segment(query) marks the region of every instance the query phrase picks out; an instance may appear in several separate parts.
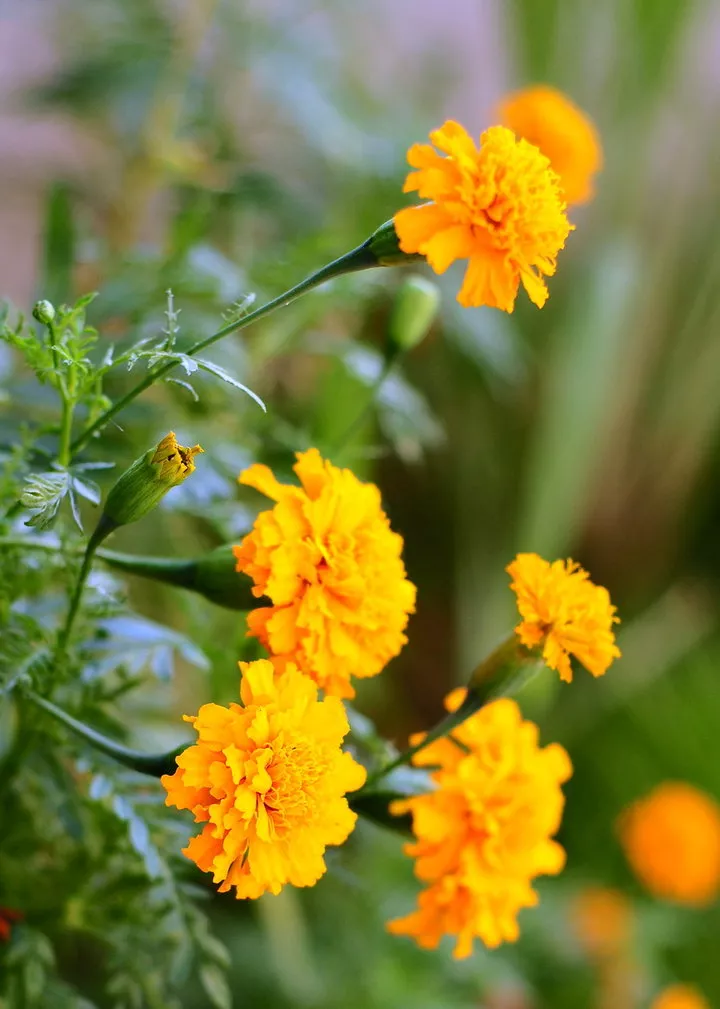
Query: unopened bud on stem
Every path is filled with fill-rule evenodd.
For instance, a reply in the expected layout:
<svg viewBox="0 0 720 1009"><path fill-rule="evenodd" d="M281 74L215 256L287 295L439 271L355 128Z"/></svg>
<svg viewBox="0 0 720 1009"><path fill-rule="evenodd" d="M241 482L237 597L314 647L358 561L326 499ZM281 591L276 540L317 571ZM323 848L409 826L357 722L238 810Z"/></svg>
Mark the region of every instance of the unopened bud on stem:
<svg viewBox="0 0 720 1009"><path fill-rule="evenodd" d="M198 444L191 448L179 445L174 433L170 432L156 447L151 449L133 463L119 478L108 494L100 521L93 537L96 545L111 532L119 527L139 520L156 506L169 490L183 482L195 469L194 456L204 451Z"/></svg>

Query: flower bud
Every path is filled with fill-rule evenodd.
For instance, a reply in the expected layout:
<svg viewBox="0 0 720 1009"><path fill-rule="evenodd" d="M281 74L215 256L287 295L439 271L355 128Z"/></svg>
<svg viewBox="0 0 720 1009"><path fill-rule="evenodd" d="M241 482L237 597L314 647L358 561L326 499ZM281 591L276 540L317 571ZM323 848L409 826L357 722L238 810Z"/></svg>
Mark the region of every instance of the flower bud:
<svg viewBox="0 0 720 1009"><path fill-rule="evenodd" d="M33 306L32 314L36 321L44 325L48 325L53 322L56 314L55 308L51 302L47 300L40 300Z"/></svg>
<svg viewBox="0 0 720 1009"><path fill-rule="evenodd" d="M137 521L154 508L170 489L182 483L195 469L194 456L204 451L199 445L189 448L178 445L174 432L170 432L159 444L134 462L119 478L108 494L97 530L93 538L96 544L116 528Z"/></svg>
<svg viewBox="0 0 720 1009"><path fill-rule="evenodd" d="M408 254L401 251L398 238L393 220L389 220L382 225L369 237L364 246L372 255L377 265L384 266L404 265L413 262L424 261L424 256L418 253Z"/></svg>
<svg viewBox="0 0 720 1009"><path fill-rule="evenodd" d="M389 326L389 338L392 351L407 351L419 344L429 332L437 313L440 300L440 293L437 285L421 276L414 274L405 280L399 290L394 304Z"/></svg>

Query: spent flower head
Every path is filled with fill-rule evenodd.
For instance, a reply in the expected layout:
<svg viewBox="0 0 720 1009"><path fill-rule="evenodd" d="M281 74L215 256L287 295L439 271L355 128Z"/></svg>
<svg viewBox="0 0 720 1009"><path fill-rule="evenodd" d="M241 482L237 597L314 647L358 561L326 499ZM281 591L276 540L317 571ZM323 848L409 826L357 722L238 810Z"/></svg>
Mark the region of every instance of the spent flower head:
<svg viewBox="0 0 720 1009"><path fill-rule="evenodd" d="M178 756L176 773L162 777L167 804L193 811L196 822L205 824L201 833L191 839L184 853L204 871L212 872L221 892L235 888L237 898L255 898L268 891L277 894L287 882L295 886L313 886L325 871L324 854L326 846L343 844L355 826L356 814L351 811L344 795L363 786L366 770L340 748L349 727L341 700L329 696L320 702L316 684L290 664L280 677L269 660L240 664L243 673L240 691L242 704L204 704L196 716L185 716L198 733L198 741Z"/></svg>
<svg viewBox="0 0 720 1009"><path fill-rule="evenodd" d="M257 489L277 503L259 515L252 530L235 550L238 569L253 578L255 596L268 596L272 604L253 610L248 617L249 633L259 638L281 665L292 661L328 693L345 697L355 696L350 677L373 677L392 659L407 641L404 631L415 604L415 587L407 578L402 559L403 537L393 532L381 505L380 493L376 485L360 482L353 473L322 459L316 448L297 454L296 472L302 486L281 485L267 466L255 464L241 474L239 482Z"/></svg>
<svg viewBox="0 0 720 1009"><path fill-rule="evenodd" d="M420 197L431 202L397 211L394 221L402 252L423 254L434 271L441 274L456 260L469 260L464 282L457 297L463 307L486 305L512 312L521 281L533 303L542 308L549 294L543 278L555 273L556 259L572 228L567 219L558 179L547 158L536 148L501 125L492 127L481 136L479 148L461 125L450 120L429 135L433 145L415 144L408 151L408 161L415 170L408 174L403 191L417 191Z"/></svg>
<svg viewBox="0 0 720 1009"><path fill-rule="evenodd" d="M392 933L411 935L425 948L435 948L445 934L456 936L455 957L470 956L475 937L491 948L519 937L517 915L522 908L538 904L532 881L539 874L558 874L566 861L562 847L552 837L560 826L564 800L560 786L573 772L567 752L556 743L539 749L537 726L524 720L515 701L502 698L480 709L453 731L452 738L443 738L418 751L412 762L430 768L435 791L395 802L391 810L397 814L411 813L416 841L406 846L406 853L415 858L415 875L428 886L419 895L417 910L387 925ZM463 702L464 690L455 690L445 703L453 711ZM422 740L422 734L411 740L413 744Z"/></svg>
<svg viewBox="0 0 720 1009"><path fill-rule="evenodd" d="M593 583L585 570L571 560L548 562L533 553L522 553L506 568L512 579L510 588L516 593L518 609L523 620L515 629L522 644L531 649L542 647L542 656L547 666L558 671L562 680L572 682L571 655L596 677L605 673L615 658L621 656L612 627L619 619L606 589Z"/></svg>

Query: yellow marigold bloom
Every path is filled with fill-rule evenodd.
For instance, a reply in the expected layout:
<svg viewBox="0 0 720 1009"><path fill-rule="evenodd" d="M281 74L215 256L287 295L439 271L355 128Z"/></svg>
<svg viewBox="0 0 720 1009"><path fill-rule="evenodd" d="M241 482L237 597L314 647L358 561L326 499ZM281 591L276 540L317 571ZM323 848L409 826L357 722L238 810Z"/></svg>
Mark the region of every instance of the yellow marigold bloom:
<svg viewBox="0 0 720 1009"><path fill-rule="evenodd" d="M501 125L490 128L481 136L479 149L462 126L451 120L429 135L433 145L447 156L438 153L430 144L414 144L408 152L408 163L417 170L408 173L403 192L417 191L420 197L433 202L400 210L393 219L402 252L423 254L434 271L440 275L457 259L470 260L458 300L464 307L486 305L512 312L521 280L532 302L541 308L549 295L543 277L555 273L556 258L572 228L567 219L559 181L547 158L536 148Z"/></svg>
<svg viewBox="0 0 720 1009"><path fill-rule="evenodd" d="M575 898L570 909L571 924L581 944L591 956L604 957L615 954L629 942L633 921L632 905L622 892L615 889L597 886L587 886Z"/></svg>
<svg viewBox="0 0 720 1009"><path fill-rule="evenodd" d="M720 806L708 795L685 782L663 782L648 795L632 803L620 817L618 825L621 842L629 862L638 878L653 895L685 904L701 906L711 903L720 891Z"/></svg>
<svg viewBox="0 0 720 1009"><path fill-rule="evenodd" d="M522 719L518 705L508 698L488 704L453 731L452 737L433 742L415 756L414 764L431 766L435 791L393 803L393 813L411 812L416 840L405 847L406 853L416 858L415 875L429 886L419 895L418 908L408 916L388 923L389 932L413 936L423 948L435 948L444 934L457 937L454 954L458 959L470 955L475 937L491 948L519 938L517 915L522 908L536 905L537 896L530 883L539 874L559 874L565 863L564 849L552 839L560 824L564 800L560 785L570 777L572 769L566 750L555 744L539 749L537 726ZM452 711L460 705L465 690L453 691L446 703Z"/></svg>
<svg viewBox="0 0 720 1009"><path fill-rule="evenodd" d="M327 693L343 697L354 697L350 677L374 677L401 649L407 639L404 630L415 603L415 586L407 579L402 559L403 539L391 530L377 486L361 483L348 469L340 469L321 458L316 448L299 454L294 469L302 487L280 484L267 466L255 464L241 474L240 482L257 489L276 502L275 506L259 515L252 530L235 550L238 569L253 578L255 596L268 596L273 604L253 610L248 617L249 633L259 639L278 660L280 669L289 660L317 682Z"/></svg>
<svg viewBox="0 0 720 1009"><path fill-rule="evenodd" d="M523 621L515 629L522 644L531 649L542 645L544 661L549 667L558 671L562 680L572 682L571 654L596 677L605 673L613 660L621 655L611 626L619 620L606 589L591 582L588 573L572 560L549 563L533 553L521 553L506 569L512 578L511 587L516 594L518 608Z"/></svg>
<svg viewBox="0 0 720 1009"><path fill-rule="evenodd" d="M499 112L502 123L515 133L537 147L548 158L553 169L559 175L565 199L569 205L587 202L594 194L593 177L602 167L602 149L598 133L591 119L561 91L547 85L536 85L518 91L507 96L501 104Z"/></svg>
<svg viewBox="0 0 720 1009"><path fill-rule="evenodd" d="M339 747L349 728L342 702L332 696L319 702L316 684L290 664L280 677L268 659L240 665L243 673L240 691L242 704L204 704L196 716L185 716L198 733L198 741L177 757L177 771L161 779L167 793L166 804L193 811L196 822L206 823L201 833L191 839L183 853L205 871L212 872L221 892L235 886L237 898L255 898L268 891L277 894L286 882L296 886L311 886L325 873L324 853L326 846L344 843L357 821L344 795L363 786L366 771Z"/></svg>
<svg viewBox="0 0 720 1009"><path fill-rule="evenodd" d="M711 1009L710 1004L696 988L685 985L673 985L663 990L652 1003L651 1009Z"/></svg>

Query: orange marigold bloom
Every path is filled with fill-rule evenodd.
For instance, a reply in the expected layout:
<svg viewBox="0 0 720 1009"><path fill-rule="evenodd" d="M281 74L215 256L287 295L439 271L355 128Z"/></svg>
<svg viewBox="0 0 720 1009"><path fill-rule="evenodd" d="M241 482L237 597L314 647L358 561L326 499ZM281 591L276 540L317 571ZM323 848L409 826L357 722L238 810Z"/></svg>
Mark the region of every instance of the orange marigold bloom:
<svg viewBox="0 0 720 1009"><path fill-rule="evenodd" d="M475 937L491 948L519 938L517 915L522 908L536 905L537 895L530 883L539 874L559 874L566 860L562 847L552 839L560 824L564 800L560 785L570 777L572 769L566 750L556 744L539 749L537 726L523 720L517 703L502 698L482 708L452 732L452 736L430 744L416 755L413 763L432 767L431 777L437 790L396 802L391 809L396 814L411 812L416 841L405 846L406 853L416 858L415 875L429 886L419 895L418 908L408 916L388 923L389 932L412 935L423 948L435 948L444 934L456 936L455 958L470 956ZM464 689L451 693L446 705L454 711L462 701ZM420 742L422 733L411 741Z"/></svg>
<svg viewBox="0 0 720 1009"><path fill-rule="evenodd" d="M677 984L663 990L652 1003L651 1009L711 1009L710 1004L696 988L686 985Z"/></svg>
<svg viewBox="0 0 720 1009"><path fill-rule="evenodd" d="M429 135L432 142L446 157L427 144L414 144L408 152L408 163L417 170L408 174L403 192L417 191L420 197L433 202L400 210L393 219L402 252L423 254L434 271L440 275L457 259L470 260L458 300L464 307L486 305L512 313L520 281L537 307L542 307L549 295L543 277L555 273L556 258L572 228L567 219L559 181L548 160L538 149L500 125L490 128L481 136L479 149L463 127L451 120Z"/></svg>
<svg viewBox="0 0 720 1009"><path fill-rule="evenodd" d="M632 803L620 817L618 825L621 842L631 866L642 883L653 895L685 904L701 906L711 903L720 891L720 806L708 795L685 782L663 782L648 795Z"/></svg>
<svg viewBox="0 0 720 1009"><path fill-rule="evenodd" d="M273 604L251 611L248 620L249 633L259 638L281 665L291 660L328 693L343 697L354 697L350 677L374 677L401 649L407 639L404 630L415 603L415 586L407 580L402 558L403 538L391 530L377 486L361 483L348 469L339 469L321 457L316 448L299 454L294 468L302 487L280 484L267 466L255 464L241 474L239 482L254 487L278 503L259 515L252 530L235 550L238 569L253 578L255 596L268 596Z"/></svg>
<svg viewBox="0 0 720 1009"><path fill-rule="evenodd" d="M324 853L326 846L344 843L357 821L344 796L362 786L367 772L339 747L349 728L342 702L331 696L319 702L316 684L290 664L280 677L269 660L240 664L243 674L240 691L242 704L204 704L196 716L185 716L198 733L198 741L177 756L177 771L161 779L168 793L165 804L193 811L196 821L206 825L182 852L204 871L210 871L221 892L235 886L237 898L255 898L268 891L277 894L286 882L296 886L311 886L325 873Z"/></svg>
<svg viewBox="0 0 720 1009"><path fill-rule="evenodd" d="M543 660L549 667L558 671L562 680L572 682L571 654L596 677L605 673L614 659L622 655L615 642L612 625L619 621L606 589L591 582L588 573L572 560L549 563L533 553L521 553L506 569L512 578L511 587L517 596L517 604L522 620L515 630L523 645L531 649L543 645Z"/></svg>
<svg viewBox="0 0 720 1009"><path fill-rule="evenodd" d="M587 886L575 897L570 910L571 922L582 946L593 956L603 957L614 954L628 943L632 929L633 915L631 904L622 892L615 889L598 886Z"/></svg>
<svg viewBox="0 0 720 1009"><path fill-rule="evenodd" d="M591 119L562 92L547 85L536 85L518 91L507 96L500 105L499 117L504 125L536 147L548 158L553 169L559 175L565 199L568 204L584 203L594 195L593 177L602 167L602 149L598 133Z"/></svg>

